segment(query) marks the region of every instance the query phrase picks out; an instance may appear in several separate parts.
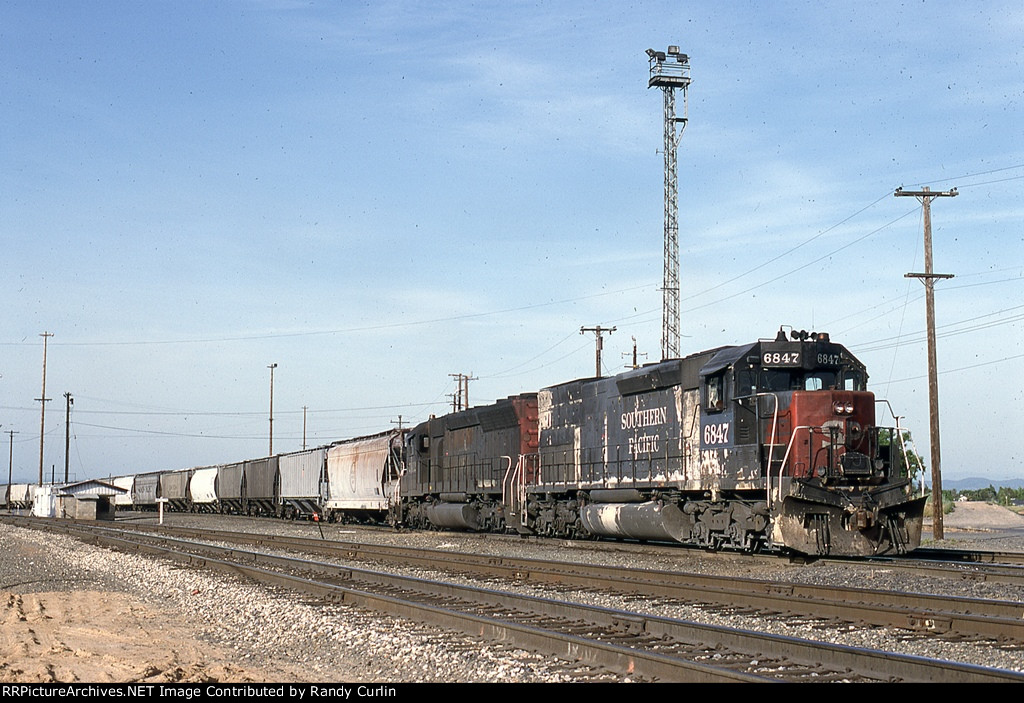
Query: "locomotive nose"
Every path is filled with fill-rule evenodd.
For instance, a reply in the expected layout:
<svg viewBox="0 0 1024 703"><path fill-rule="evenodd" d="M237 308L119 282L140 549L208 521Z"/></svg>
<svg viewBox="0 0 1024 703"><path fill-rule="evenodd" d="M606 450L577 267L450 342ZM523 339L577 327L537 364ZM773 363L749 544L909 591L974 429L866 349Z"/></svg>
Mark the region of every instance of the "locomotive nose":
<svg viewBox="0 0 1024 703"><path fill-rule="evenodd" d="M854 449L858 447L864 436L864 430L861 424L854 420L847 421L846 432L846 446L850 449Z"/></svg>

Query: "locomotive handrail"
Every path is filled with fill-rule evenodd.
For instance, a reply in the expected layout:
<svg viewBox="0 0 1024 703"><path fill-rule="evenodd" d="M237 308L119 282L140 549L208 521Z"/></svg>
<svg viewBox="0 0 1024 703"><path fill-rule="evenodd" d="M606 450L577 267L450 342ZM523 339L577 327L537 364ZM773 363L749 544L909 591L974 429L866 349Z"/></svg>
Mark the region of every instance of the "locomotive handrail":
<svg viewBox="0 0 1024 703"><path fill-rule="evenodd" d="M511 456L505 455L501 455L498 459L507 459L509 463L504 473L502 484L502 500L504 504L508 505L508 495L506 491L506 486L510 486L514 485L510 481L514 482L518 479L519 467L517 464L515 471L513 471L513 464ZM511 478L508 473L513 472Z"/></svg>
<svg viewBox="0 0 1024 703"><path fill-rule="evenodd" d="M782 483L782 474L787 461L798 431L806 429L813 433L815 429L821 429L817 426L805 425L792 428L791 435L786 452L780 465L779 476L779 497L781 501ZM771 507L771 499L770 499L772 484L769 470L769 484L768 489L769 497L768 504L769 510Z"/></svg>
<svg viewBox="0 0 1024 703"><path fill-rule="evenodd" d="M519 454L517 462L513 466L512 457L508 455L502 455L498 459L507 459L509 463L502 481L502 501L504 505L509 506L514 510L520 527L527 527L526 515L527 493L525 476L526 472L527 455ZM510 501L510 492L512 496Z"/></svg>
<svg viewBox="0 0 1024 703"><path fill-rule="evenodd" d="M766 503L770 510L772 503L771 495L772 489L771 471L778 426L778 419L779 401L777 393L756 393L751 396L743 396L746 398L752 397L756 399L763 397L773 399L774 404L772 419L772 429L766 473L767 478L766 487ZM780 494L781 492L781 481L782 471L785 465L785 457L780 467ZM760 417L759 409L755 405L755 419ZM760 432L760 423L756 422L756 428L759 435ZM787 458L789 450L787 446ZM743 398L737 398L737 400L742 400Z"/></svg>
<svg viewBox="0 0 1024 703"><path fill-rule="evenodd" d="M904 458L904 462L909 478L910 466L911 466L907 447L902 435L902 429L900 425L900 416L896 415L888 399L876 399L875 403L884 403L887 407L891 415L894 419L896 432Z"/></svg>

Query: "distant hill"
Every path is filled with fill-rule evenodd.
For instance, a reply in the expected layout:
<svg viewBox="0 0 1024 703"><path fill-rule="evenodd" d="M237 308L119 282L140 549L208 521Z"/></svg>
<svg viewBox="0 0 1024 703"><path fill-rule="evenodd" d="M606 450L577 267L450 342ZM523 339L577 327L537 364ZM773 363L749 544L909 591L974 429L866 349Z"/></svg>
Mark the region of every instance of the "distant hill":
<svg viewBox="0 0 1024 703"><path fill-rule="evenodd" d="M997 489L1004 486L1008 488L1017 489L1024 488L1024 479L995 480L981 477L971 477L962 479L942 479L942 486L944 490L955 490L959 491L970 490L976 490L992 486ZM926 480L926 484L930 485L930 481Z"/></svg>

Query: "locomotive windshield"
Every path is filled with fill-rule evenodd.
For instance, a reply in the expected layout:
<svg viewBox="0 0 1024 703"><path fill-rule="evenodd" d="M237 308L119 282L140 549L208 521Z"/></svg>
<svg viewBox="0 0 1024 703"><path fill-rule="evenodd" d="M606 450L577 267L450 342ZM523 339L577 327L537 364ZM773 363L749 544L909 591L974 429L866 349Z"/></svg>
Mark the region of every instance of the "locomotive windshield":
<svg viewBox="0 0 1024 703"><path fill-rule="evenodd" d="M800 369L778 369L749 368L739 370L739 387L747 393L752 394L767 392L781 392L797 390L842 390L861 391L866 390L866 380L863 373L851 368L806 370Z"/></svg>

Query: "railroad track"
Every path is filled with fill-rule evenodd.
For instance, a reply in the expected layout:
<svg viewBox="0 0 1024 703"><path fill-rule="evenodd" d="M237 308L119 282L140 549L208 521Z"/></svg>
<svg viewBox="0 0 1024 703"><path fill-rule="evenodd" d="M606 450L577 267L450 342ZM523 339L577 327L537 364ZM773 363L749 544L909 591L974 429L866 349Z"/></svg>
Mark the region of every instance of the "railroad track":
<svg viewBox="0 0 1024 703"><path fill-rule="evenodd" d="M996 564L1024 566L1024 553L1015 552L925 548L918 548L909 555L909 558L931 560L944 562Z"/></svg>
<svg viewBox="0 0 1024 703"><path fill-rule="evenodd" d="M1024 558L1023 554L934 549L919 553L918 549L911 555L900 557L880 557L871 559L869 563L874 565L883 564L890 568L917 574L981 583L996 583L1020 586L1024 585L1024 565L1017 560ZM946 551L952 552L950 556L944 555Z"/></svg>
<svg viewBox="0 0 1024 703"><path fill-rule="evenodd" d="M599 591L666 603L698 606L705 610L727 613L741 611L767 619L784 620L799 618L826 626L884 627L902 630L901 639L940 637L947 640L986 642L1012 651L1024 647L1024 603L873 589L776 582L767 580L618 567L395 546L328 541L309 538L276 536L197 528L133 525L130 529L200 540L287 550L358 562L381 563L443 571L467 576L567 589Z"/></svg>
<svg viewBox="0 0 1024 703"><path fill-rule="evenodd" d="M1024 674L841 646L572 603L565 600L520 595L501 590L460 585L207 544L162 535L53 521L32 521L31 526L66 531L82 539L179 560L253 578L276 587L287 587L327 601L348 603L498 641L645 680L676 681L1024 681ZM234 539L244 537L274 549L311 549L310 541L225 533ZM531 559L530 570L520 574L533 582L547 570ZM203 539L220 540L226 534L203 531ZM337 551L351 553L355 545L337 544ZM473 555L456 555L466 569ZM426 554L436 569L439 554ZM661 587L650 581L644 588Z"/></svg>
<svg viewBox="0 0 1024 703"><path fill-rule="evenodd" d="M804 564L826 561L855 565L875 566L882 563L888 568L926 575L970 581L1024 586L1024 553L1017 552L928 548L919 548L907 555L870 557L866 558L812 557L801 555L788 556L789 562ZM687 551L698 551L703 558L719 558L729 561L740 559L753 562L773 563L786 558L773 554L743 554L736 552L710 552L684 546L601 542L597 548L601 548L628 553L647 554L658 552L671 556Z"/></svg>

